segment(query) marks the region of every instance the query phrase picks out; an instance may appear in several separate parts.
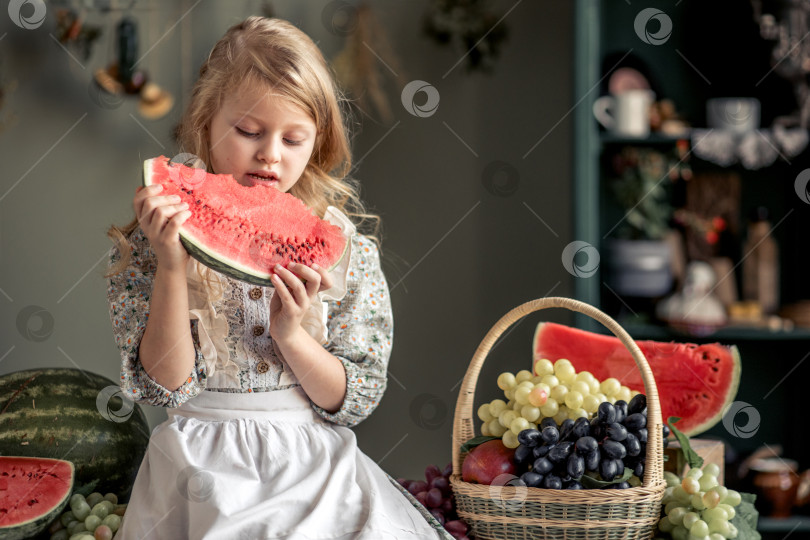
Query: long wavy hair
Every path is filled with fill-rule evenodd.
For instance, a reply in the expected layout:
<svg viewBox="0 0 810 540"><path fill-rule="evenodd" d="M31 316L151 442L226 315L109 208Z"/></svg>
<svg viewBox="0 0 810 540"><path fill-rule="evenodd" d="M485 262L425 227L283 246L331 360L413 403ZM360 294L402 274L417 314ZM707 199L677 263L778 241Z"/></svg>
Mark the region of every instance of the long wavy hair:
<svg viewBox="0 0 810 540"><path fill-rule="evenodd" d="M379 244L379 216L367 212L359 196L359 185L347 176L351 168L348 116L344 113L346 101L336 83L332 72L319 49L305 33L284 20L252 16L230 28L215 45L200 70L200 76L193 89L190 102L175 133L181 151L198 156L212 173L210 154L211 149L210 132L211 120L227 96L245 84L263 86L310 114L318 130L312 154L301 177L290 190L291 194L299 198L319 217L323 217L328 206L333 205L348 215L368 237ZM108 277L123 271L130 261L130 236L138 227L137 218L124 227L111 226L106 232L121 253L121 259L108 271Z"/></svg>

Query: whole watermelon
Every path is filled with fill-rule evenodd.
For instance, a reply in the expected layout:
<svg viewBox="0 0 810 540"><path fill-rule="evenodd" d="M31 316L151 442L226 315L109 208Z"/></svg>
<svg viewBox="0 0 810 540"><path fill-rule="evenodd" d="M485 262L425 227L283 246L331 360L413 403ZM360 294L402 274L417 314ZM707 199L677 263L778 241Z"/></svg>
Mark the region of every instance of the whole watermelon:
<svg viewBox="0 0 810 540"><path fill-rule="evenodd" d="M62 368L49 368L19 371L0 377L0 455L52 458L72 461L75 467L74 492L88 494L93 491L116 493L121 501L128 501L137 472L146 450L150 433L147 420L140 407L129 399L124 399L116 383L105 377L85 370Z"/></svg>

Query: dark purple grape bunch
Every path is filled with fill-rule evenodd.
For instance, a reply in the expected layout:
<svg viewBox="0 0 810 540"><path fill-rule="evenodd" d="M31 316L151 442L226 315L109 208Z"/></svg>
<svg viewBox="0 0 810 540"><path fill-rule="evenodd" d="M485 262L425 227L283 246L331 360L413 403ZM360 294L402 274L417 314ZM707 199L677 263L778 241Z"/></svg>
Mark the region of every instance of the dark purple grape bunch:
<svg viewBox="0 0 810 540"><path fill-rule="evenodd" d="M458 517L455 506L455 500L449 480L452 473L452 463L448 463L444 470L440 470L436 465L429 465L425 470L425 481L408 480L400 477L397 482L411 493L443 526L455 540L470 540L467 535L468 525Z"/></svg>
<svg viewBox="0 0 810 540"><path fill-rule="evenodd" d="M638 394L628 403L620 399L613 404L606 402L601 403L595 416L590 420L586 418L567 419L558 427L553 418L544 418L538 428L524 430L518 436L519 445L515 452L515 461L521 474L520 478L529 487L552 489L584 489L582 478L585 474L611 483L624 474L625 468L629 468L640 480L643 476L646 456L647 428L647 418L646 395ZM628 480L611 484L605 488L614 489L625 489L630 487ZM665 443L670 429L664 426Z"/></svg>

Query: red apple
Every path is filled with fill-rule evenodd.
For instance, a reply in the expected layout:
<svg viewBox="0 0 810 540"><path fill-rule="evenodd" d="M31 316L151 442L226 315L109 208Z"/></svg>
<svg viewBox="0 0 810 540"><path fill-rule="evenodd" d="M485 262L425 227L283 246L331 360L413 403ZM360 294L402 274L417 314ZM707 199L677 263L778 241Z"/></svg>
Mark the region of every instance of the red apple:
<svg viewBox="0 0 810 540"><path fill-rule="evenodd" d="M517 469L514 460L514 449L507 448L500 439L494 439L477 446L467 455L462 466L462 479L467 482L491 485L495 478L502 474L510 474L515 475Z"/></svg>

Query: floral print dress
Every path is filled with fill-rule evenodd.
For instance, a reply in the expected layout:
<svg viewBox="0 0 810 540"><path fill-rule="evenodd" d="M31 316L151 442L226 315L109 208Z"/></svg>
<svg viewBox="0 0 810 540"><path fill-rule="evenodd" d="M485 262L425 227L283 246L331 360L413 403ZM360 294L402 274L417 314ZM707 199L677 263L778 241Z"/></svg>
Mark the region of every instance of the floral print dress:
<svg viewBox="0 0 810 540"><path fill-rule="evenodd" d="M142 230L138 228L129 236L131 260L125 270L108 279L108 299L114 337L121 354L120 388L135 402L176 409L204 391L236 393L270 392L300 387L300 383L273 342L269 332L269 300L274 291L271 287L258 287L205 268L192 259L188 265L189 321L196 357L194 367L185 382L175 390L167 389L149 376L140 361L138 352L149 315L150 297L157 264L154 253ZM368 417L379 404L387 385L387 366L393 340L393 322L388 286L382 271L377 246L366 237L354 231L354 227L342 213L331 207L326 218L342 227L350 242L350 252L331 273L336 285L321 293L322 303L313 306L301 325L344 365L346 376L346 396L340 409L332 414L310 402L312 408L320 418L336 426L351 427ZM387 478L435 530L437 537L451 538L431 514L388 474ZM110 267L120 260L121 255L116 248L111 248Z"/></svg>

